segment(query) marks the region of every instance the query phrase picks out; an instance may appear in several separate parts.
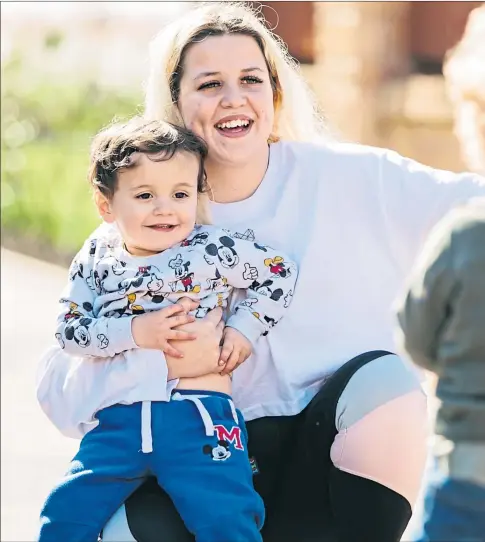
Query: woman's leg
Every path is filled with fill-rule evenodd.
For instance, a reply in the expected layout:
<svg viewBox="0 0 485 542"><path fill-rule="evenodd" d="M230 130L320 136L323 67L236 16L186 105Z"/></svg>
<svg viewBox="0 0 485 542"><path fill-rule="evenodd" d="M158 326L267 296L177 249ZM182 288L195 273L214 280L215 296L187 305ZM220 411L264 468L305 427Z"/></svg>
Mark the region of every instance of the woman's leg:
<svg viewBox="0 0 485 542"><path fill-rule="evenodd" d="M426 457L426 442L428 425L426 399L415 373L397 356L384 352L369 352L351 360L330 377L305 411L291 460L286 468L285 479L272 515L267 520L265 542L303 541L374 542L398 542L411 516L411 509L416 498Z"/></svg>

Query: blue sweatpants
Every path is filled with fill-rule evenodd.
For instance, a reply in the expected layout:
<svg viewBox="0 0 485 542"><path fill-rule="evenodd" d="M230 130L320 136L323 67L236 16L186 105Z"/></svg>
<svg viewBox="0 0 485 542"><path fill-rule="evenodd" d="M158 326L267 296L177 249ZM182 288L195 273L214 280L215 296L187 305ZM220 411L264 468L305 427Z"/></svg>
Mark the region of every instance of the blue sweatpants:
<svg viewBox="0 0 485 542"><path fill-rule="evenodd" d="M264 506L262 500L253 488L252 473L247 451L247 434L241 413L235 410L230 397L222 393L182 390L175 394L170 402L137 403L130 405L113 405L96 414L100 424L85 436L62 481L49 495L41 513L41 524L38 542L96 542L100 532L111 516L135 489L150 475L154 475L160 485L170 496L189 530L199 542L258 542L262 540L260 532L264 519Z"/></svg>

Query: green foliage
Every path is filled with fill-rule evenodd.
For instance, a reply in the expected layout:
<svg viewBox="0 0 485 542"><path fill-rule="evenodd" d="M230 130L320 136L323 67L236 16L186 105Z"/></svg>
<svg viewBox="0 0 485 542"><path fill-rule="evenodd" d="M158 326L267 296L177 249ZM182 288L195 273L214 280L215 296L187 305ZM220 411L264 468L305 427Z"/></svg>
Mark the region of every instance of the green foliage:
<svg viewBox="0 0 485 542"><path fill-rule="evenodd" d="M13 56L2 68L2 98L1 193L2 227L7 231L13 232L48 243L63 253L75 253L89 233L99 222L95 211L87 178L90 142L95 133L114 119L125 119L140 112L140 96L104 89L89 81L76 85L60 81L36 80L25 71L21 57ZM56 47L63 37L54 36L50 38L49 47Z"/></svg>

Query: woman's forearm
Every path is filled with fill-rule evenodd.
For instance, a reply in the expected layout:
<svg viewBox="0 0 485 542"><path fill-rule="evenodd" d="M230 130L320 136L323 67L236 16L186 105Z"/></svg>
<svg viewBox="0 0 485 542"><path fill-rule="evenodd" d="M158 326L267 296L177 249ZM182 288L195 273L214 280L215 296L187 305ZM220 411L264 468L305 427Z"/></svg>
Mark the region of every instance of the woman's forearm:
<svg viewBox="0 0 485 542"><path fill-rule="evenodd" d="M200 363L193 363L192 360L186 358L178 359L166 355L166 359L168 372L168 380L194 378L208 374L204 367L200 367Z"/></svg>

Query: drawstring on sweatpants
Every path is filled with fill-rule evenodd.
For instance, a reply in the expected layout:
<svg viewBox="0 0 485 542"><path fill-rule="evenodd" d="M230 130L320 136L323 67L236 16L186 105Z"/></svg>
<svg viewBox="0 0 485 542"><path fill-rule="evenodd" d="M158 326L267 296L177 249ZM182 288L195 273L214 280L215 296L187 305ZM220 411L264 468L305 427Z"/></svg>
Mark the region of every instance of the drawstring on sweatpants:
<svg viewBox="0 0 485 542"><path fill-rule="evenodd" d="M141 435L142 453L151 453L153 450L153 442L151 426L151 401L142 401L141 420Z"/></svg>
<svg viewBox="0 0 485 542"><path fill-rule="evenodd" d="M208 411L201 400L207 398L211 397L211 395L200 395L192 394L188 395L176 392L172 396L171 400L182 401L187 400L194 404L198 411L204 424L205 432L207 436L213 436L215 432L214 423ZM141 412L141 443L142 447L141 451L144 453L149 453L153 452L153 441L151 425L151 413L152 401L143 401ZM231 399L227 399L230 406L235 423L239 425L238 415L234 404Z"/></svg>
<svg viewBox="0 0 485 542"><path fill-rule="evenodd" d="M196 407L200 414L202 420L204 424L206 436L213 436L215 432L214 424L211 417L201 400L212 396L210 395L182 394L176 391L172 396L172 400L182 401L185 400L192 402ZM235 406L232 400L228 399L233 417L236 424L239 424L239 422Z"/></svg>

